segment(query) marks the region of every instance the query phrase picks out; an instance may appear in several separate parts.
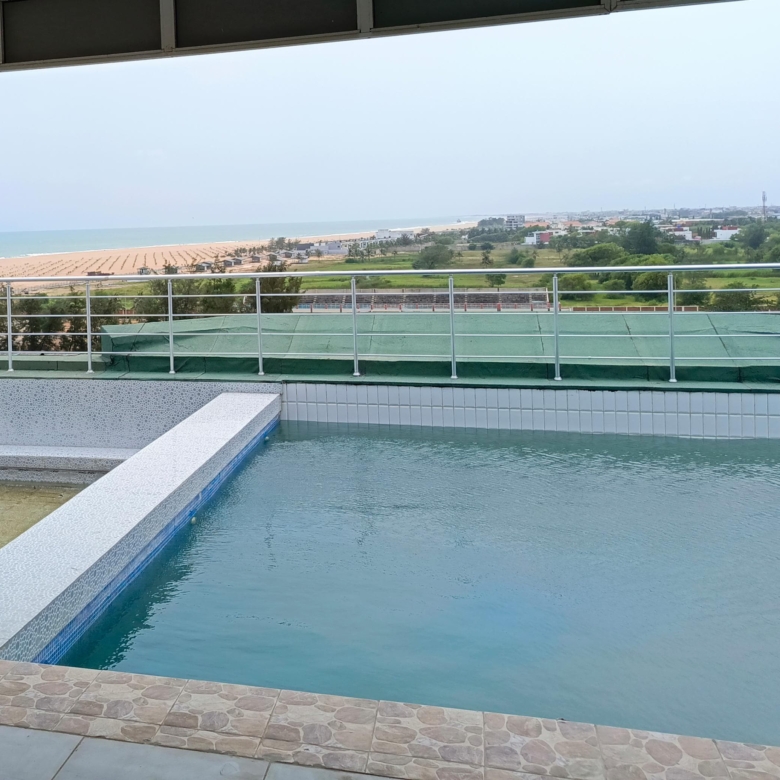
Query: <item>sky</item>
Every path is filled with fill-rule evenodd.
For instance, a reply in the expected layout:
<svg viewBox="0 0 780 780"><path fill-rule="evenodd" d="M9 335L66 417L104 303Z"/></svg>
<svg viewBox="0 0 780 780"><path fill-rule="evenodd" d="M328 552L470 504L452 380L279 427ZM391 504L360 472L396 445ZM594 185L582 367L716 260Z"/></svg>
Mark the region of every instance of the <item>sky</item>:
<svg viewBox="0 0 780 780"><path fill-rule="evenodd" d="M780 61L778 0L746 0L694 7L628 12L601 17L161 60L0 73L0 231L235 224L409 217L758 204L764 189L773 203L780 203Z"/></svg>

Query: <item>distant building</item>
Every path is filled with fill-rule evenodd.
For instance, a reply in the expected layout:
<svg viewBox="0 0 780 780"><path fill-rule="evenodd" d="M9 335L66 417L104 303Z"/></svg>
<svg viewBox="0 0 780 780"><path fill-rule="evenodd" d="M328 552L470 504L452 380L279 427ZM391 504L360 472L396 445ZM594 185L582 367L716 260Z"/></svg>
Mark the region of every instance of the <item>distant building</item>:
<svg viewBox="0 0 780 780"><path fill-rule="evenodd" d="M392 241L401 239L405 236L414 240L415 232L414 228L408 228L406 229L383 229L377 230L375 240L379 242L388 241Z"/></svg>
<svg viewBox="0 0 780 780"><path fill-rule="evenodd" d="M195 272L204 272L211 271L213 267L213 263L209 261L202 261L202 262L195 264Z"/></svg>
<svg viewBox="0 0 780 780"><path fill-rule="evenodd" d="M150 275L151 273L151 269L145 266L138 269L138 275Z"/></svg>
<svg viewBox="0 0 780 780"><path fill-rule="evenodd" d="M537 231L525 237L524 242L525 245L548 245L554 234L553 231Z"/></svg>
<svg viewBox="0 0 780 780"><path fill-rule="evenodd" d="M726 227L722 229L718 229L714 231L714 241L729 241L734 236L740 234L740 229L737 227Z"/></svg>
<svg viewBox="0 0 780 780"><path fill-rule="evenodd" d="M507 215L505 219L505 223L507 231L517 231L521 229L525 226L525 215L514 214L512 215Z"/></svg>
<svg viewBox="0 0 780 780"><path fill-rule="evenodd" d="M322 252L323 255L347 255L349 250L347 241L323 241L317 243L314 248L314 253L318 250Z"/></svg>

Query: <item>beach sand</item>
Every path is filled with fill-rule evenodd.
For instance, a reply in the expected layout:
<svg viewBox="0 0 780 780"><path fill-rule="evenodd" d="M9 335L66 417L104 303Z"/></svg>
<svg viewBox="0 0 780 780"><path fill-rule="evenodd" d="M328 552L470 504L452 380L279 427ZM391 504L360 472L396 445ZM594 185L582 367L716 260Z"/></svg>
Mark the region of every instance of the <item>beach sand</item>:
<svg viewBox="0 0 780 780"><path fill-rule="evenodd" d="M238 249L262 245L270 239L258 239L254 241L227 242L87 251L28 256L0 259L0 277L51 277L84 276L89 272L102 272L117 275L127 275L136 274L140 268L147 267L152 270L161 272L166 265L174 265L183 270L187 267L206 260L211 260L218 255L224 256ZM340 240L370 237L374 232L364 232L338 235L298 237L294 239L301 243L316 242L320 240ZM463 223L427 227L434 232L474 227L476 223ZM62 284L26 282L19 284L19 290L47 287L61 287ZM245 265L236 271L256 270Z"/></svg>

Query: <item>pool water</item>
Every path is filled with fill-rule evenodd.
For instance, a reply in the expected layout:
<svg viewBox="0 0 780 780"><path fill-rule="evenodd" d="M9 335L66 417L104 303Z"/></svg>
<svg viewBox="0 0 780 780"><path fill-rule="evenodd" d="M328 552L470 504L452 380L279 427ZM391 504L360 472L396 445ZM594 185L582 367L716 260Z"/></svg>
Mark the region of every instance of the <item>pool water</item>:
<svg viewBox="0 0 780 780"><path fill-rule="evenodd" d="M64 664L514 713L771 744L777 744L780 727L780 448L770 441L704 441L651 438L406 429L284 423L274 435L78 643Z"/></svg>

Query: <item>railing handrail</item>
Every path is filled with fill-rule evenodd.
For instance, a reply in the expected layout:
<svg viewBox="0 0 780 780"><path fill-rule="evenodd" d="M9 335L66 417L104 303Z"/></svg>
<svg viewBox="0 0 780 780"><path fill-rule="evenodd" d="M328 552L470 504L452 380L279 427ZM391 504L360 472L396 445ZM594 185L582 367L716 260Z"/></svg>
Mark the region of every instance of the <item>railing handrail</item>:
<svg viewBox="0 0 780 780"><path fill-rule="evenodd" d="M506 274L516 275L592 273L641 273L646 272L675 273L710 271L761 270L780 270L780 263L733 263L729 264L644 265L628 266L548 267L533 268L489 266L469 269L400 269L386 270L380 269L332 271L267 271L227 273L189 273L140 275L136 274L121 275L115 274L82 276L66 276L0 277L0 284L26 282L67 283L80 282L131 281L146 282L158 280L201 279L303 278L393 276L455 276Z"/></svg>

